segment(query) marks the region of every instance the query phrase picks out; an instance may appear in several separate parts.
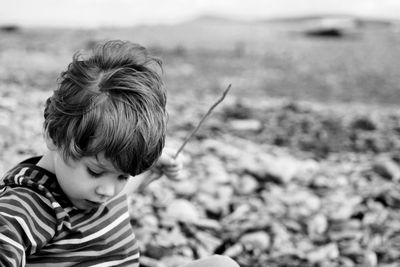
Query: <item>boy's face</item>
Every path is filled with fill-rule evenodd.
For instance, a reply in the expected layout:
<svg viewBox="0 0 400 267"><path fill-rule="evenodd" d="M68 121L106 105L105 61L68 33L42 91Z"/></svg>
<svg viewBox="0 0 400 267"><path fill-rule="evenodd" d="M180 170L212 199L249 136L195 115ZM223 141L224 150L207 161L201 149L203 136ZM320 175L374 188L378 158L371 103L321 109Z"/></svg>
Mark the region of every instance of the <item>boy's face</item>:
<svg viewBox="0 0 400 267"><path fill-rule="evenodd" d="M57 152L54 159L54 169L59 185L74 206L82 210L89 210L97 207L101 204L109 200L113 197L120 193L125 186L129 175L122 173L115 169L111 162L107 161L102 154L97 157L85 157L76 161L71 160L65 161L60 153Z"/></svg>

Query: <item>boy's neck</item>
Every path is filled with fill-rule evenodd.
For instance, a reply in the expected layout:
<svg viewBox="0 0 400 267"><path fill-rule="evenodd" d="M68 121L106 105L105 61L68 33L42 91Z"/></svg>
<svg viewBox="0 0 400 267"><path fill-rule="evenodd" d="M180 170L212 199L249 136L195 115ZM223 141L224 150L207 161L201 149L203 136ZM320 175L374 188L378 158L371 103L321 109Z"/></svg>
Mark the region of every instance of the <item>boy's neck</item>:
<svg viewBox="0 0 400 267"><path fill-rule="evenodd" d="M52 173L54 173L54 164L53 157L52 153L54 152L48 150L42 157L36 165Z"/></svg>

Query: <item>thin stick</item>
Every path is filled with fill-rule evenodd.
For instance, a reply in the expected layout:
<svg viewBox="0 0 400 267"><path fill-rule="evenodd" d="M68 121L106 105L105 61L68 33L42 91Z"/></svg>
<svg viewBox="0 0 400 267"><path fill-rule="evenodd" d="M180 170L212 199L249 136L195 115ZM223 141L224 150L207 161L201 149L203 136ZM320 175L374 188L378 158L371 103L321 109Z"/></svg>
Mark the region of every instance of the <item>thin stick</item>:
<svg viewBox="0 0 400 267"><path fill-rule="evenodd" d="M208 117L216 106L224 100L224 99L231 87L231 85L230 83L223 93L223 95L211 106L207 112L201 119L194 130L188 135L182 144L179 148L174 156L175 159L183 149L188 142L194 135L198 130L207 117Z"/></svg>
<svg viewBox="0 0 400 267"><path fill-rule="evenodd" d="M198 130L207 117L208 117L216 106L224 100L224 99L231 87L231 83L225 90L222 95L209 109L199 122L196 127L186 138L182 144L179 148L173 158L177 158L179 154L183 149L188 142L194 135ZM161 173L149 172L149 174L146 178L141 181L139 185L137 190L138 192L142 192L149 184L156 180L160 178L163 174L161 171Z"/></svg>

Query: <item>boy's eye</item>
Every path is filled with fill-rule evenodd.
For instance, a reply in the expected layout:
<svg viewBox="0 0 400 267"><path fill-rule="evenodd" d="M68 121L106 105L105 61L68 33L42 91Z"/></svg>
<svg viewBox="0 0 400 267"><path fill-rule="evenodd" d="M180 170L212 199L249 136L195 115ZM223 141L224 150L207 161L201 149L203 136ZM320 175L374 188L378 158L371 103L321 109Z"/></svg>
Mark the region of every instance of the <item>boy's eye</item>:
<svg viewBox="0 0 400 267"><path fill-rule="evenodd" d="M96 177L100 177L102 174L102 172L99 173L94 171L89 168L87 168L87 171L91 176Z"/></svg>

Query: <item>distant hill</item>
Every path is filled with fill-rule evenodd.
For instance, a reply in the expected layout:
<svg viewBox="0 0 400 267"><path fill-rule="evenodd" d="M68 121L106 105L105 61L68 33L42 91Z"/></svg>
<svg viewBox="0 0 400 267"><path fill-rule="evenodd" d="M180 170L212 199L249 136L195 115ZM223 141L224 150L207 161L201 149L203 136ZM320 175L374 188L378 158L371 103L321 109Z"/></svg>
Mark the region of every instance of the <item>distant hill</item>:
<svg viewBox="0 0 400 267"><path fill-rule="evenodd" d="M114 38L131 40L148 46L170 48L184 47L187 49L208 49L224 51L246 47L246 51L264 51L270 47L279 47L282 42L293 42L292 36L307 36L307 32L321 29L326 30L326 25L333 26L335 30L350 30L364 31L369 28L388 28L394 25L400 25L400 23L393 21L370 19L330 14L323 16L311 16L293 17L259 20L246 20L234 19L217 16L201 16L194 19L171 25L164 24L152 25L141 25L130 27L107 27L87 30L85 29L63 29L53 28L48 30L42 29L36 29L37 33L45 34L47 32L52 35L81 32L82 36L90 38L94 40L110 39ZM26 31L32 31L32 29L26 29Z"/></svg>
<svg viewBox="0 0 400 267"><path fill-rule="evenodd" d="M317 15L309 15L297 16L283 17L273 18L258 20L259 22L270 23L301 23L305 22L310 21L335 18L336 19L349 19L357 21L362 23L369 24L376 24L385 25L396 24L400 22L400 20L392 19L379 18L367 17L357 16L342 14L319 14Z"/></svg>
<svg viewBox="0 0 400 267"><path fill-rule="evenodd" d="M275 19L257 20L244 20L234 19L216 16L203 16L173 25L163 25L139 26L134 28L135 39L141 39L146 43L159 44L165 47L180 45L197 48L212 48L223 49L227 47L231 47L237 44L245 44L249 47L261 47L273 39L278 39L283 36L293 34L293 32L306 32L310 30L329 27L341 30L362 30L369 27L375 27L386 28L396 24L397 21L381 20L340 15L327 15L325 16L314 16L292 17Z"/></svg>

